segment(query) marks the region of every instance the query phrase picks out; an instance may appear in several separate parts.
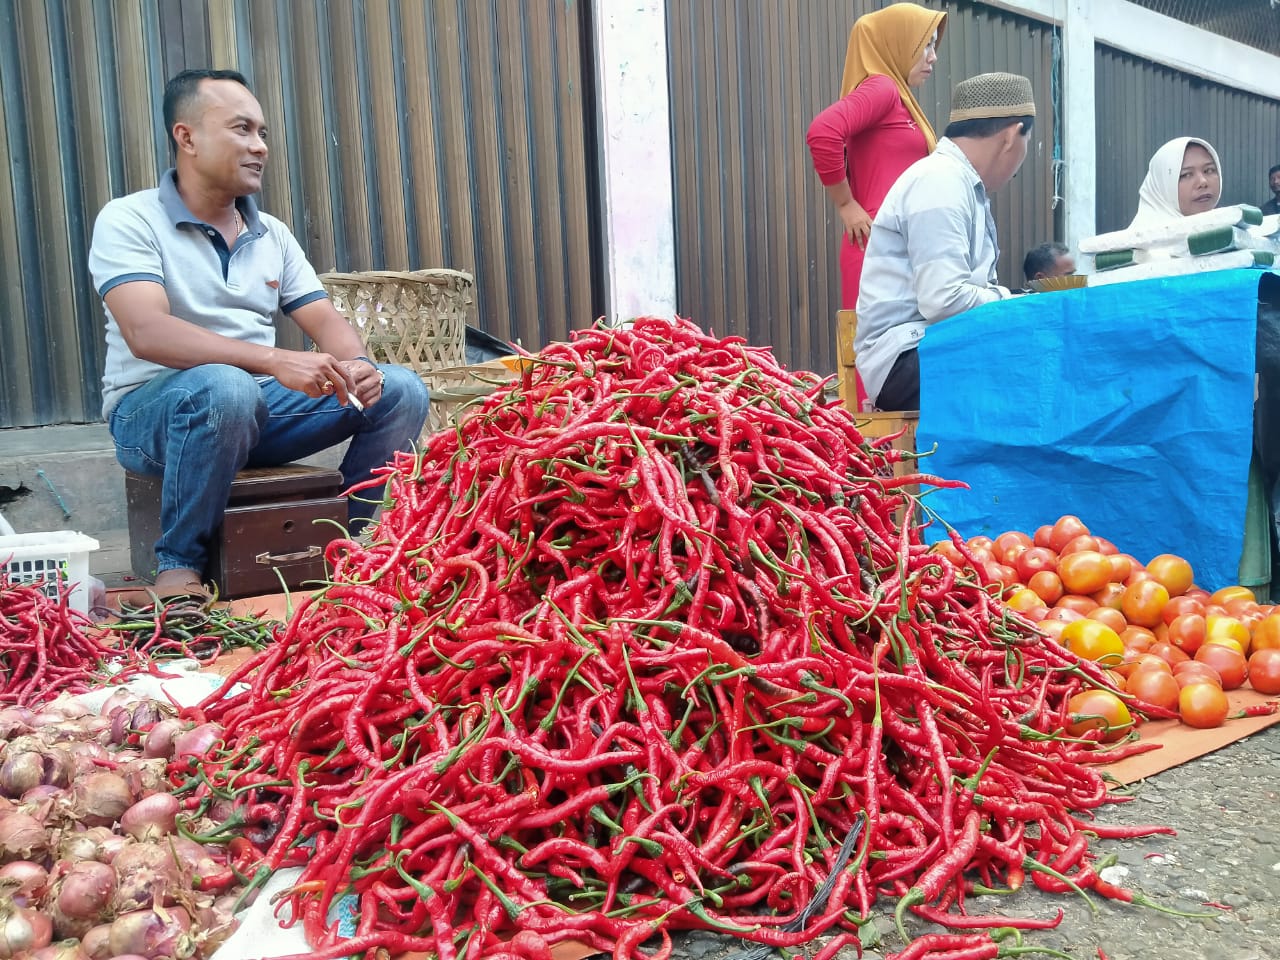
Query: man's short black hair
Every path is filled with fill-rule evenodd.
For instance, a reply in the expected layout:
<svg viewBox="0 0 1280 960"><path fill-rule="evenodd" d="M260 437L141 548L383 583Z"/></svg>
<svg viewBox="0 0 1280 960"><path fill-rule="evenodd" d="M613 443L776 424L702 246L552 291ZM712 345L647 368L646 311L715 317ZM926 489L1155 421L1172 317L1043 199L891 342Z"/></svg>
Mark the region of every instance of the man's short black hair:
<svg viewBox="0 0 1280 960"><path fill-rule="evenodd" d="M950 122L944 132L945 136L951 139L962 137L966 138L983 139L997 135L1009 126L1016 123L1021 125L1020 134L1025 135L1033 128L1034 116L1027 115L1014 117L979 118Z"/></svg>
<svg viewBox="0 0 1280 960"><path fill-rule="evenodd" d="M238 83L248 89L247 79L238 71L226 69L211 69L203 68L184 70L169 80L165 88L163 102L163 119L170 146L176 157L177 145L172 133L174 124L180 119L197 95L199 84L204 80L230 80Z"/></svg>
<svg viewBox="0 0 1280 960"><path fill-rule="evenodd" d="M1268 177L1273 175L1280 171L1280 163L1272 166L1268 172Z"/></svg>
<svg viewBox="0 0 1280 960"><path fill-rule="evenodd" d="M1058 258L1069 253L1069 248L1060 242L1050 241L1039 245L1028 251L1024 259L1023 267L1024 277L1028 283L1035 278L1037 274L1051 270L1055 267Z"/></svg>

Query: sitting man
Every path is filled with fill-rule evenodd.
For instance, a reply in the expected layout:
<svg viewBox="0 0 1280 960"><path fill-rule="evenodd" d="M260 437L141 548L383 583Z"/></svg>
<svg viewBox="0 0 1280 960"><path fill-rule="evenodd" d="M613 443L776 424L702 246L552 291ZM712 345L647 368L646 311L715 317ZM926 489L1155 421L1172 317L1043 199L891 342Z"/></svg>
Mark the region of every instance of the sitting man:
<svg viewBox="0 0 1280 960"><path fill-rule="evenodd" d="M1023 269L1025 279L1028 284L1035 280L1058 278L1076 274L1076 264L1068 248L1062 243L1050 241L1039 245L1028 251L1024 258Z"/></svg>
<svg viewBox="0 0 1280 960"><path fill-rule="evenodd" d="M989 196L1009 183L1025 159L1035 112L1031 83L1023 76L991 72L962 81L954 90L949 124L934 153L912 164L890 189L874 221L867 249L857 308L856 356L858 369L877 408L888 411L919 408L919 369L916 349L928 326L982 304L1014 295L995 281L999 253Z"/></svg>
<svg viewBox="0 0 1280 960"><path fill-rule="evenodd" d="M221 521L234 477L240 468L281 465L352 438L340 468L346 485L361 482L419 436L428 408L428 392L418 376L401 367L377 365L366 357L360 336L333 306L295 238L283 223L260 211L251 196L260 190L268 153L262 109L239 72L188 69L167 84L162 111L176 162L156 187L110 201L96 219L89 260L95 286L104 300L108 323L103 408L121 465L132 472L162 476L161 537L157 544L156 595L200 593L211 539ZM318 352L276 348L276 325L287 313L316 344ZM348 502L353 536L369 521L381 497L367 491Z"/></svg>

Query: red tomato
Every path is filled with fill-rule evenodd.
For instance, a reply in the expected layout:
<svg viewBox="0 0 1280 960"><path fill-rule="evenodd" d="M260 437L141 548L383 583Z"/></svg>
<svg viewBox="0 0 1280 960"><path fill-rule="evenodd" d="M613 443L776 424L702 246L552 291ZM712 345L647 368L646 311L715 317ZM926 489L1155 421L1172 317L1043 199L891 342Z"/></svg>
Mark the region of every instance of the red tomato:
<svg viewBox="0 0 1280 960"><path fill-rule="evenodd" d="M1162 618L1166 624L1171 623L1176 617L1188 614L1204 614L1204 604L1197 598L1184 595L1171 598L1162 612Z"/></svg>
<svg viewBox="0 0 1280 960"><path fill-rule="evenodd" d="M1051 524L1038 527L1033 537L1033 544L1038 547L1049 548L1053 528Z"/></svg>
<svg viewBox="0 0 1280 960"><path fill-rule="evenodd" d="M1240 687L1248 676L1247 661L1241 652L1225 645L1216 643L1204 643L1197 652L1195 659L1213 668L1221 677L1223 690L1231 690Z"/></svg>
<svg viewBox="0 0 1280 960"><path fill-rule="evenodd" d="M1042 570L1033 574L1027 581L1027 586L1044 600L1046 604L1055 605L1065 592L1064 587L1056 572L1052 570Z"/></svg>
<svg viewBox="0 0 1280 960"><path fill-rule="evenodd" d="M1091 597L1068 593L1059 599L1057 606L1075 610L1083 616L1087 614L1097 607L1097 603Z"/></svg>
<svg viewBox="0 0 1280 960"><path fill-rule="evenodd" d="M1037 622L1037 627L1046 637L1055 642L1061 643L1061 635L1067 623L1060 619L1051 618L1052 610L1042 620Z"/></svg>
<svg viewBox="0 0 1280 960"><path fill-rule="evenodd" d="M1032 547L1018 556L1014 564L1017 571L1022 580L1028 583L1035 573L1047 570L1055 572L1059 558L1057 553L1047 548L1037 547Z"/></svg>
<svg viewBox="0 0 1280 960"><path fill-rule="evenodd" d="M1155 636L1149 629L1133 625L1129 625L1121 634L1122 641L1126 646L1135 647L1145 652L1156 642Z"/></svg>
<svg viewBox="0 0 1280 960"><path fill-rule="evenodd" d="M1255 651L1248 660L1248 675L1251 686L1258 692L1269 695L1280 693L1280 649L1266 648Z"/></svg>
<svg viewBox="0 0 1280 960"><path fill-rule="evenodd" d="M1220 726L1224 721L1229 711L1229 704L1226 695L1222 689L1209 683L1192 683L1182 688L1179 697L1179 710L1182 721L1188 725L1199 728L1210 728Z"/></svg>
<svg viewBox="0 0 1280 960"><path fill-rule="evenodd" d="M1149 669L1133 672L1128 679L1126 691L1139 700L1157 707L1172 710L1178 707L1180 686L1172 675L1160 670Z"/></svg>
<svg viewBox="0 0 1280 960"><path fill-rule="evenodd" d="M1208 604L1212 598L1210 593L1198 587L1193 586L1183 595L1197 599L1203 604Z"/></svg>
<svg viewBox="0 0 1280 960"><path fill-rule="evenodd" d="M994 542L992 538L980 535L968 539L967 544L970 550L981 549L993 550L994 546Z"/></svg>
<svg viewBox="0 0 1280 960"><path fill-rule="evenodd" d="M1129 576L1133 569L1132 560L1128 555L1120 554L1106 554L1111 567L1111 580L1121 584Z"/></svg>
<svg viewBox="0 0 1280 960"><path fill-rule="evenodd" d="M1077 552L1061 554L1056 570L1068 592L1078 594L1091 594L1101 589L1110 582L1111 568L1108 558L1096 551L1085 550Z"/></svg>
<svg viewBox="0 0 1280 960"><path fill-rule="evenodd" d="M1175 665L1173 675L1180 687L1199 682L1209 682L1221 688L1222 684L1221 676L1211 667L1206 664L1193 660L1189 660Z"/></svg>
<svg viewBox="0 0 1280 960"><path fill-rule="evenodd" d="M1168 625L1169 642L1190 656L1194 656L1206 639L1206 625L1204 617L1196 613L1190 613L1175 617Z"/></svg>
<svg viewBox="0 0 1280 960"><path fill-rule="evenodd" d="M1119 551L1115 544L1106 538L1094 535L1099 545L1098 550L1107 556L1118 555Z"/></svg>
<svg viewBox="0 0 1280 960"><path fill-rule="evenodd" d="M943 557L951 563L958 569L965 567L967 562L956 546L949 540L942 540L932 546L931 551Z"/></svg>
<svg viewBox="0 0 1280 960"><path fill-rule="evenodd" d="M997 560L1007 565L1014 565L1018 556L1032 546L1031 538L1025 534L1017 531L1010 531L1001 534L994 540L993 549Z"/></svg>
<svg viewBox="0 0 1280 960"><path fill-rule="evenodd" d="M1189 659L1190 656L1168 642L1162 641L1158 641L1150 647L1148 652L1163 659L1171 665Z"/></svg>
<svg viewBox="0 0 1280 960"><path fill-rule="evenodd" d="M1085 524L1077 517L1073 515L1064 515L1055 522L1050 533L1049 546L1060 553L1065 545L1075 538L1082 535L1089 535L1090 532Z"/></svg>
<svg viewBox="0 0 1280 960"><path fill-rule="evenodd" d="M984 566L984 573L989 583L998 583L1005 589L1015 588L1021 585L1016 571L1013 567L993 561L988 561Z"/></svg>
<svg viewBox="0 0 1280 960"><path fill-rule="evenodd" d="M1164 672L1173 673L1173 668L1167 661L1156 655L1148 652L1140 654L1137 659L1134 672L1142 670L1156 669Z"/></svg>
<svg viewBox="0 0 1280 960"><path fill-rule="evenodd" d="M1107 690L1091 689L1074 695L1067 703L1070 720L1066 731L1073 736L1079 736L1089 730L1102 728L1105 732L1102 740L1106 742L1117 740L1124 736L1134 724L1128 709L1119 697Z"/></svg>
<svg viewBox="0 0 1280 960"><path fill-rule="evenodd" d="M1162 622L1162 611L1169 598L1169 593L1163 585L1153 579L1147 579L1127 584L1121 603L1121 610L1130 623L1148 627L1154 627Z"/></svg>
<svg viewBox="0 0 1280 960"><path fill-rule="evenodd" d="M994 562L994 552L990 547L980 546L978 547L969 547L969 551L976 563L980 564L988 562Z"/></svg>
<svg viewBox="0 0 1280 960"><path fill-rule="evenodd" d="M1161 554L1151 559L1146 565L1147 571L1166 588L1170 596L1178 596L1183 594L1192 586L1194 578L1191 564L1183 558L1172 554Z"/></svg>
<svg viewBox="0 0 1280 960"><path fill-rule="evenodd" d="M1046 621L1059 621L1065 625L1078 620L1084 619L1085 614L1073 608L1061 606L1061 600L1058 605L1051 607L1046 617Z"/></svg>

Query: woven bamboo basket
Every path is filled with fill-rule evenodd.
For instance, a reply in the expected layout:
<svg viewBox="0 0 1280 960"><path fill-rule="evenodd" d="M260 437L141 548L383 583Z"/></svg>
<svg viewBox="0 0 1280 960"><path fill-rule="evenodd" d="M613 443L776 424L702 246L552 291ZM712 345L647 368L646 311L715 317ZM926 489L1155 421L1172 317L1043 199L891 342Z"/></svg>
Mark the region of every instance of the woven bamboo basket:
<svg viewBox="0 0 1280 960"><path fill-rule="evenodd" d="M450 428L456 424L458 416L471 406L477 406L488 396L501 387L518 379L520 374L498 360L475 364L441 368L423 376L431 392L430 408L424 435Z"/></svg>
<svg viewBox="0 0 1280 960"><path fill-rule="evenodd" d="M465 326L473 300L474 277L466 272L446 269L414 271L371 271L352 273L327 273L319 277L336 309L360 331L370 358L377 362L406 366L424 377L436 370L465 364Z"/></svg>

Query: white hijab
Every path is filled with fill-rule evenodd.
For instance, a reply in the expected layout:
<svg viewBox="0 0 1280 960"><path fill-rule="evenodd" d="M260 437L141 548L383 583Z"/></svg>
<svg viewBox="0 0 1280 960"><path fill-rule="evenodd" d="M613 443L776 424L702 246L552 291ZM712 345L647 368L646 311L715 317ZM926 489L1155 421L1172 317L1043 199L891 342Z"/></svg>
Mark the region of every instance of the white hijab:
<svg viewBox="0 0 1280 960"><path fill-rule="evenodd" d="M1188 145L1197 144L1205 148L1216 166L1221 169L1216 151L1207 141L1192 137L1180 137L1169 141L1159 148L1150 160L1148 172L1140 188L1137 214L1128 229L1147 227L1178 219L1183 216L1179 206L1178 189L1180 175Z"/></svg>

